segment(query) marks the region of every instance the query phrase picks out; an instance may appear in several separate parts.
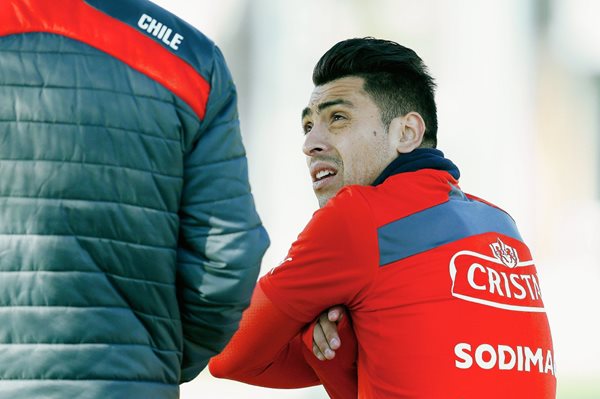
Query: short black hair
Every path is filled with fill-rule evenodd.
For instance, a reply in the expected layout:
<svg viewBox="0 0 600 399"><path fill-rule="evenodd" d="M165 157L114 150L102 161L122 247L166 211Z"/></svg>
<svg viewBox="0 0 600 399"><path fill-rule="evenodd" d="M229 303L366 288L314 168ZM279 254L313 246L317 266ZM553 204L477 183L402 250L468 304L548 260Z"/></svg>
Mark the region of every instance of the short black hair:
<svg viewBox="0 0 600 399"><path fill-rule="evenodd" d="M436 85L421 58L411 49L392 41L378 39L371 37L347 39L336 44L321 57L313 71L313 82L316 87L344 77L355 76L365 79L364 89L373 99L380 110L382 122L387 129L394 118L404 115L412 111L417 112L423 117L426 127L422 147L437 147L437 113L434 95Z"/></svg>

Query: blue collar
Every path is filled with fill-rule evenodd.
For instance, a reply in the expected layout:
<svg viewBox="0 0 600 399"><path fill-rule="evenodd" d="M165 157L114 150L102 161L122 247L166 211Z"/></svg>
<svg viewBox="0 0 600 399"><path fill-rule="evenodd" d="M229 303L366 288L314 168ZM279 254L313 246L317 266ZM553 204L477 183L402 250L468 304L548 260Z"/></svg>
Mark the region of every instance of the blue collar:
<svg viewBox="0 0 600 399"><path fill-rule="evenodd" d="M400 155L395 160L390 163L372 184L374 186L383 183L389 177L393 175L405 172L412 172L424 169L432 169L446 171L458 180L460 176L460 172L458 168L453 162L446 158L440 150L428 148L418 148L409 153Z"/></svg>

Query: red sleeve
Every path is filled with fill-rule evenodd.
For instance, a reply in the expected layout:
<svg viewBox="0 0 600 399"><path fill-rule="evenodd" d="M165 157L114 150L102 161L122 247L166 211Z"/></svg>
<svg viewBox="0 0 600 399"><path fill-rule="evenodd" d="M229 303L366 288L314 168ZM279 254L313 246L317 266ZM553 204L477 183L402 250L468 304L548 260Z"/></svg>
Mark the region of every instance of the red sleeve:
<svg viewBox="0 0 600 399"><path fill-rule="evenodd" d="M370 286L378 267L377 235L370 209L357 189L344 189L323 208L316 212L309 223L292 246L285 261L261 279L259 283L264 292L279 309L290 317L304 324L311 322L322 312L332 306L343 303L352 311L360 302Z"/></svg>
<svg viewBox="0 0 600 399"><path fill-rule="evenodd" d="M264 294L258 285L253 294L250 306L244 313L240 323L240 327L222 353L212 358L209 363L209 369L212 375L218 378L227 378L250 384L274 388L298 388L317 385L321 382L304 359L302 352L304 348L301 335L302 324L290 318L278 310Z"/></svg>
<svg viewBox="0 0 600 399"><path fill-rule="evenodd" d="M259 281L249 308L244 312L239 329L223 352L209 361L209 369L215 377L232 379L251 384L277 388L294 388L320 384L320 380L308 363L312 365L323 380L329 393L338 398L356 397L346 393L356 391L355 351L332 361L315 363L301 340L301 330L322 312L335 304L345 304L350 310L360 302L361 294L367 290L377 269L376 233L364 204L361 197L352 199L354 193L347 191L343 197L339 195L324 208L316 212L308 225L291 248L287 261ZM350 335L348 342L355 339Z"/></svg>
<svg viewBox="0 0 600 399"><path fill-rule="evenodd" d="M277 309L257 286L250 306L243 315L239 329L221 354L212 358L209 363L209 369L212 375L218 378L227 378L250 384L273 388L298 388L322 384L332 399L342 399L357 397L356 348L356 341L350 324L343 319L339 326L339 333L343 347L338 350L335 359L328 361L319 361L305 345L302 333L298 332L290 339L288 335L300 330L296 321L291 320ZM312 334L312 328L306 328L305 334Z"/></svg>

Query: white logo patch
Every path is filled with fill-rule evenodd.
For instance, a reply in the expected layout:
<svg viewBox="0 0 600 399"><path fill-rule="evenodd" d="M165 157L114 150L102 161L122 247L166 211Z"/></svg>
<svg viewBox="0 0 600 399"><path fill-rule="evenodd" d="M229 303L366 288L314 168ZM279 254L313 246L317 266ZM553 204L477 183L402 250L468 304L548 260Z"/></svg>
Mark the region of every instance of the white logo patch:
<svg viewBox="0 0 600 399"><path fill-rule="evenodd" d="M521 261L515 249L505 244L498 238L496 242L489 245L494 257L467 250L458 251L450 260L449 271L452 282L451 292L454 297L476 303L508 310L530 312L545 312L536 270L533 260Z"/></svg>

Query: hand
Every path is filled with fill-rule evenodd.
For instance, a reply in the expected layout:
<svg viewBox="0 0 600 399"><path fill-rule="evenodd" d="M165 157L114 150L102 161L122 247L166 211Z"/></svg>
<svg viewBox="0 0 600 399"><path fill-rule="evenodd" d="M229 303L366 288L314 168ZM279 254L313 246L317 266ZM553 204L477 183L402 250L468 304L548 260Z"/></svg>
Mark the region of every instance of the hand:
<svg viewBox="0 0 600 399"><path fill-rule="evenodd" d="M343 306L339 305L331 308L326 312L322 313L317 320L313 333L313 354L320 360L332 360L335 356L335 351L341 347L341 341L338 332L337 324L344 317L345 309Z"/></svg>

